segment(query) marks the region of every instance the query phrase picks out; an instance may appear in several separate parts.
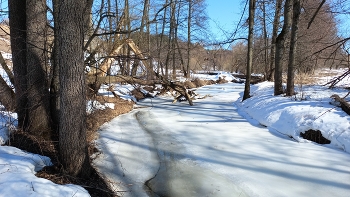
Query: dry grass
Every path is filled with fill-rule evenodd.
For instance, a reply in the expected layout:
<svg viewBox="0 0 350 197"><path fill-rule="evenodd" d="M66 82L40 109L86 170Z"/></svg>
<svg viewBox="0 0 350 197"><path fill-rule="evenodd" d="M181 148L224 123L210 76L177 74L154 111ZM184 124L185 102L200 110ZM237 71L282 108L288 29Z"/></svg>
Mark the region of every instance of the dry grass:
<svg viewBox="0 0 350 197"><path fill-rule="evenodd" d="M215 84L216 82L212 80L202 80L197 78L192 81L192 82L196 88L201 87L207 85Z"/></svg>
<svg viewBox="0 0 350 197"><path fill-rule="evenodd" d="M120 115L123 114L130 112L133 108L134 103L133 102L124 100L120 98L112 97L98 96L97 95L96 100L100 102L101 104L112 103L114 104L114 109L108 108L107 108L103 110L97 110L93 112L87 116L87 140L89 144L93 145L93 141L98 138L97 133L97 131L99 127L103 124ZM94 152L93 147L89 147L90 153Z"/></svg>
<svg viewBox="0 0 350 197"><path fill-rule="evenodd" d="M190 81L185 81L184 84L184 86L188 89L196 88L197 86L194 82Z"/></svg>
<svg viewBox="0 0 350 197"><path fill-rule="evenodd" d="M299 74L296 74L295 77L295 84L304 85L312 85L317 83L317 78L314 78L316 77L310 74L302 73Z"/></svg>
<svg viewBox="0 0 350 197"><path fill-rule="evenodd" d="M294 80L295 85L313 85L317 83L317 78L313 75L305 73L298 73L300 74L296 74ZM286 83L287 81L287 76L288 75L284 74L283 73L282 78L283 83Z"/></svg>

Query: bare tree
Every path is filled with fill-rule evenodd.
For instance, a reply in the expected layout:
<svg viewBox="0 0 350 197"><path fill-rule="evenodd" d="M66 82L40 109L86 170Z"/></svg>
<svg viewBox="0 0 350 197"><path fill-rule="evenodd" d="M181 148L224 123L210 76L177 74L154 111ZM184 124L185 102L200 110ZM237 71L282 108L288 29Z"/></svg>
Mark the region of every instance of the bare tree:
<svg viewBox="0 0 350 197"><path fill-rule="evenodd" d="M26 45L26 7L23 1L13 0L8 0L9 8L9 21L11 36L11 46L13 66L13 70L15 78L15 84L14 84L16 91L16 110L18 117L18 127L22 129L26 128L28 124L27 96L27 81L26 77L27 73L26 60Z"/></svg>
<svg viewBox="0 0 350 197"><path fill-rule="evenodd" d="M290 31L291 22L292 10L292 0L287 0L285 1L284 10L284 20L283 27L281 31L278 35L276 39L276 43L275 62L275 72L274 91L274 95L279 95L283 93L282 78L282 71L283 57L286 47L286 40L288 35Z"/></svg>
<svg viewBox="0 0 350 197"><path fill-rule="evenodd" d="M266 19L267 21L266 12L266 3L264 0L261 4L262 8L263 16L262 20L263 24L263 30L264 48L264 79L267 80L268 73L269 73L268 56L268 37L267 30Z"/></svg>
<svg viewBox="0 0 350 197"><path fill-rule="evenodd" d="M249 23L248 42L247 64L246 71L246 77L245 88L243 97L243 101L249 98L250 96L250 88L251 70L253 58L253 41L254 27L254 23L255 11L256 1L254 0L249 0Z"/></svg>
<svg viewBox="0 0 350 197"><path fill-rule="evenodd" d="M55 57L60 68L60 112L59 135L59 146L60 160L66 172L72 175L79 175L83 177L88 177L90 173L90 169L89 158L87 150L86 133L86 112L85 89L84 58L83 54L84 28L84 16L85 0L77 0L73 1L63 0L58 3L56 13L58 11L57 20L55 24L56 31L55 38L60 45Z"/></svg>
<svg viewBox="0 0 350 197"><path fill-rule="evenodd" d="M274 19L273 20L273 26L271 42L270 57L270 68L267 80L271 81L274 79L275 61L275 54L276 44L276 40L278 33L279 22L281 13L282 5L282 0L277 0L276 2Z"/></svg>
<svg viewBox="0 0 350 197"><path fill-rule="evenodd" d="M188 21L187 37L187 64L186 68L185 77L188 78L190 77L190 69L191 45L191 34L192 16L192 0L188 0L188 16L187 23Z"/></svg>
<svg viewBox="0 0 350 197"><path fill-rule="evenodd" d="M27 2L26 8L27 19L26 23L27 31L27 83L29 123L28 128L29 131L45 137L49 139L51 132L51 117L49 105L48 76L47 73L49 73L47 67L47 42L46 31L47 33L46 18L46 0L32 0Z"/></svg>
<svg viewBox="0 0 350 197"><path fill-rule="evenodd" d="M290 96L294 95L294 85L295 59L296 50L297 46L298 26L301 9L300 2L300 0L293 0L293 17L291 34L290 45L289 55L288 66L287 84L286 95Z"/></svg>

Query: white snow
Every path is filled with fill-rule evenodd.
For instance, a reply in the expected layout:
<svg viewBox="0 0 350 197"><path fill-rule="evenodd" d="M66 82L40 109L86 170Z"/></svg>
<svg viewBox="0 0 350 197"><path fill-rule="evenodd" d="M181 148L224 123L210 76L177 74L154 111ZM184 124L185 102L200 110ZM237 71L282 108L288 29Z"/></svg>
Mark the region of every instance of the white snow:
<svg viewBox="0 0 350 197"><path fill-rule="evenodd" d="M52 182L46 179L36 177L35 173L40 170L47 165L51 165L51 161L48 157L42 156L36 154L28 153L14 147L6 146L0 146L0 197L19 197L28 196L39 197L43 196L58 197L67 197L76 196L85 197L89 196L88 192L82 187L70 184L66 185L59 185Z"/></svg>
<svg viewBox="0 0 350 197"><path fill-rule="evenodd" d="M215 75L210 75L201 73L197 74L191 74L192 79L193 78L197 78L205 80L213 80L215 81L220 79L225 79L226 81L230 81L230 82L234 80L237 81L244 81L240 79L233 76L231 73L222 71L217 71Z"/></svg>
<svg viewBox="0 0 350 197"><path fill-rule="evenodd" d="M342 96L347 91L339 89L332 91L320 86L304 87L303 92L292 98L273 95L271 83L266 82L252 86L251 98L241 103L241 98L244 85L232 83L206 86L196 90L201 95L211 95L208 98L194 101L195 105L190 107L186 102L171 104L172 99L166 96L142 101L139 105L147 108L139 108L128 114L118 117L101 127L100 136L97 142L102 153L94 161L100 172L107 177L114 189L124 196L148 196L150 187L160 195L181 196L203 196L203 192L208 196L227 196L228 192L235 196L316 196L348 196L350 189L350 167L349 142L349 116L336 107L330 104L330 95L336 93ZM326 138L333 142L328 145L321 145L300 138L299 133L309 129L319 129ZM148 179L147 186L143 185Z"/></svg>
<svg viewBox="0 0 350 197"><path fill-rule="evenodd" d="M36 171L40 171L43 167L52 165L50 158L43 156L26 152L14 147L8 146L3 146L8 139L9 133L14 127L14 125L17 125L16 120L16 114L8 112L1 111L0 118L0 197L25 197L23 196L40 197L44 196L47 197L87 197L91 195L82 187L70 184L62 185L56 184L46 179L35 177Z"/></svg>
<svg viewBox="0 0 350 197"><path fill-rule="evenodd" d="M87 102L86 109L87 113L89 114L93 112L94 111L98 110L102 110L106 109L106 107L113 109L114 109L114 104L112 103L106 103L102 105L101 103L97 101L90 100Z"/></svg>
<svg viewBox="0 0 350 197"><path fill-rule="evenodd" d="M331 95L336 94L342 97L346 95L348 91L344 89L335 89L331 90L324 86L305 86L295 97L273 96L273 82L263 82L252 87L252 98L238 105L247 113L261 124L286 135L292 137L299 142L306 142L308 141L299 137L301 132L311 129L321 131L322 135L331 141L331 144L345 151L350 153L350 129L349 116L338 107L330 104L332 102Z"/></svg>

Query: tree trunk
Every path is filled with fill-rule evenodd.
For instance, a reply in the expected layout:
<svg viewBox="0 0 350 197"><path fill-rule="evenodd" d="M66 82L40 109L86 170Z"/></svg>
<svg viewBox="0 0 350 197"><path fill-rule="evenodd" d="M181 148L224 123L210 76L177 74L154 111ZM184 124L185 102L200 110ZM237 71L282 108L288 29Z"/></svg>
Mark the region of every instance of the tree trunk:
<svg viewBox="0 0 350 197"><path fill-rule="evenodd" d="M22 129L26 128L28 123L27 96L27 82L26 53L26 5L25 1L10 0L8 1L9 7L9 20L11 39L11 47L12 55L13 69L15 80L14 84L16 91L16 110L18 117L18 128Z"/></svg>
<svg viewBox="0 0 350 197"><path fill-rule="evenodd" d="M181 6L181 2L179 2L177 13L176 20L176 25L174 34L175 38L175 42L176 46L179 56L180 64L180 68L183 70L185 78L187 75L187 73L184 62L183 57L180 46L179 47L178 36L178 24L180 23L179 19L180 21L180 9L182 5ZM176 80L176 75L175 78Z"/></svg>
<svg viewBox="0 0 350 197"><path fill-rule="evenodd" d="M250 96L250 86L251 74L251 70L253 58L253 41L254 25L255 9L256 1L254 0L249 0L249 24L248 43L247 64L246 73L246 77L245 88L243 97L243 101L249 98Z"/></svg>
<svg viewBox="0 0 350 197"><path fill-rule="evenodd" d="M163 19L162 24L162 28L160 36L159 46L158 51L158 65L157 65L158 67L161 66L161 70L163 76L164 75L164 71L163 66L161 59L161 53L163 44L163 40L165 29L166 22L167 8L165 8L164 11ZM168 0L166 0L165 4L167 5L168 4ZM167 79L167 74L166 77Z"/></svg>
<svg viewBox="0 0 350 197"><path fill-rule="evenodd" d="M263 28L264 46L264 69L265 71L264 76L264 80L267 80L269 73L268 55L268 37L266 23L266 8L265 1L262 2L263 19L262 20L263 24Z"/></svg>
<svg viewBox="0 0 350 197"><path fill-rule="evenodd" d="M286 94L287 96L291 96L295 94L294 89L294 85L295 59L295 55L297 46L298 26L301 9L300 4L300 0L294 0L293 7L293 19L292 24L291 37L289 55L288 67L287 84Z"/></svg>
<svg viewBox="0 0 350 197"><path fill-rule="evenodd" d="M270 57L270 66L269 73L267 79L267 80L272 81L274 80L275 61L275 54L276 40L278 33L279 22L281 13L282 0L277 0L276 2L275 13L273 22L273 26L271 42Z"/></svg>
<svg viewBox="0 0 350 197"><path fill-rule="evenodd" d="M29 132L39 135L44 135L42 136L49 140L51 133L51 123L49 103L49 93L47 76L48 71L46 66L47 62L46 43L46 0L31 0L27 2L27 8L26 10L27 16L27 78L28 103L29 123L28 128Z"/></svg>
<svg viewBox="0 0 350 197"><path fill-rule="evenodd" d="M0 101L3 106L9 111L14 111L16 107L15 99L15 95L13 90L12 89L0 75ZM13 85L15 82L13 74L9 67L7 65L1 53L0 54L0 61L1 65L5 71L10 80L10 81Z"/></svg>
<svg viewBox="0 0 350 197"><path fill-rule="evenodd" d="M276 39L276 43L275 62L275 72L274 91L274 95L278 95L283 94L282 77L282 73L283 67L282 62L283 64L283 57L286 47L286 38L290 31L291 21L292 0L287 0L285 1L284 12L284 22L283 27Z"/></svg>
<svg viewBox="0 0 350 197"><path fill-rule="evenodd" d="M50 87L50 107L52 122L53 135L52 136L53 140L58 141L59 131L59 124L60 104L59 85L59 63L57 58L60 47L59 44L58 39L54 39L54 44L52 54L53 54L51 59L53 60L52 69L51 67L52 71L51 70L52 75ZM59 2L61 1L56 1L53 5L53 13L54 21L58 21L58 12ZM57 35L57 28L55 28L54 31L54 35Z"/></svg>
<svg viewBox="0 0 350 197"><path fill-rule="evenodd" d="M144 32L144 27L149 20L149 0L145 0L144 2L143 11L142 19L141 21L140 32Z"/></svg>
<svg viewBox="0 0 350 197"><path fill-rule="evenodd" d="M171 5L171 19L170 25L172 30L171 31L171 43L172 61L172 79L175 80L176 78L176 64L175 59L176 49L175 51L176 45L176 30L177 26L176 21L176 8L177 0L173 0L173 3Z"/></svg>
<svg viewBox="0 0 350 197"><path fill-rule="evenodd" d="M187 38L188 39L187 42L187 64L185 76L187 78L191 77L190 76L190 68L191 52L191 28L192 6L192 0L188 0L188 19Z"/></svg>
<svg viewBox="0 0 350 197"><path fill-rule="evenodd" d="M90 168L86 137L86 106L85 93L86 89L84 69L83 43L84 39L84 6L85 0L77 0L73 1L63 0L59 2L57 11L58 13L56 24L55 23L56 33L55 38L59 44L59 48L56 54L57 61L60 68L60 112L59 135L59 148L60 160L66 172L74 176L78 175L87 178L90 174Z"/></svg>
<svg viewBox="0 0 350 197"><path fill-rule="evenodd" d="M86 0L81 6L85 7L84 8L84 34L86 37L86 38L90 37L93 33L94 29L93 31L92 12L91 14L92 10L93 0Z"/></svg>
<svg viewBox="0 0 350 197"><path fill-rule="evenodd" d="M10 111L14 111L16 106L14 100L15 102L15 95L13 91L7 84L5 80L0 76L0 101L2 105L6 108L6 110Z"/></svg>
<svg viewBox="0 0 350 197"><path fill-rule="evenodd" d="M14 76L12 71L8 66L6 63L4 58L3 57L2 53L0 53L0 63L2 67L6 73L10 81L14 86L15 82Z"/></svg>

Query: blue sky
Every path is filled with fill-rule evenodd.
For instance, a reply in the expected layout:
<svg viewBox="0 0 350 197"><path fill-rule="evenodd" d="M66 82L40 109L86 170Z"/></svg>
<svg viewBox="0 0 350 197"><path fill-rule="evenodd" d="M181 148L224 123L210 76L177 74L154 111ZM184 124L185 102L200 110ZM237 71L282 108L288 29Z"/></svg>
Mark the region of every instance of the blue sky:
<svg viewBox="0 0 350 197"><path fill-rule="evenodd" d="M210 18L210 25L211 31L215 34L217 39L225 37L225 34L221 29L228 32L233 32L233 31L236 27L237 23L239 20L244 5L241 5L241 0L206 0L208 17Z"/></svg>

